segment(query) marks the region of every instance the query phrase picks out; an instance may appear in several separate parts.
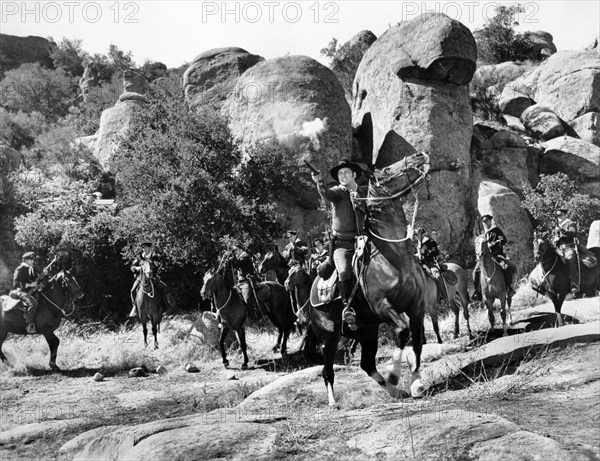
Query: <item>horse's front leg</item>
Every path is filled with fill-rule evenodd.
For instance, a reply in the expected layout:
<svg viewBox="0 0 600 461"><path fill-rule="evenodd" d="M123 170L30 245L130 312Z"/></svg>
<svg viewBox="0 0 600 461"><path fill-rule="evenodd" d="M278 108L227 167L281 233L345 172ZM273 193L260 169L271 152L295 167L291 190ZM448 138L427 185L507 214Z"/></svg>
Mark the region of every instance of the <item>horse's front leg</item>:
<svg viewBox="0 0 600 461"><path fill-rule="evenodd" d="M414 369L412 371L411 384L410 391L412 396L416 398L418 397L422 397L425 390L425 388L421 380L420 366L423 343L421 335L423 330L422 326L424 321L423 315L417 315L410 319L410 327L412 336L414 357L415 357Z"/></svg>
<svg viewBox="0 0 600 461"><path fill-rule="evenodd" d="M156 323L153 322L152 325L152 331L154 338L154 348L156 351L159 347L158 344L157 335L157 331L158 327Z"/></svg>
<svg viewBox="0 0 600 461"><path fill-rule="evenodd" d="M276 344L272 349L273 352L277 352L280 348L282 343L283 334L283 330L282 328L278 328L278 336L276 342Z"/></svg>
<svg viewBox="0 0 600 461"><path fill-rule="evenodd" d="M337 344L340 336L334 333L332 334L327 334L327 338L324 342L323 355L324 364L322 374L326 387L328 398L328 405L333 408L336 404L334 392L334 365L335 353L337 348Z"/></svg>
<svg viewBox="0 0 600 461"><path fill-rule="evenodd" d="M506 297L505 295L500 297L501 313L500 311L502 321L503 335L503 336L507 336L508 335L507 330L507 324L506 320L507 316L507 302Z"/></svg>
<svg viewBox="0 0 600 461"><path fill-rule="evenodd" d="M2 348L3 344L7 337L8 333L7 331L0 327L0 358L2 362L8 361L7 360L7 359L3 352L2 353ZM0 302L0 304L0 309L2 306Z"/></svg>
<svg viewBox="0 0 600 461"><path fill-rule="evenodd" d="M236 331L236 335L242 351L243 355L244 361L241 367L242 370L246 370L248 367L248 361L249 361L247 353L247 347L245 335L245 330L243 326L240 326Z"/></svg>
<svg viewBox="0 0 600 461"><path fill-rule="evenodd" d="M227 359L225 347L225 340L229 332L229 328L223 325L220 336L219 343L220 350L222 355L223 363L225 368L228 368L229 364L229 362Z"/></svg>
<svg viewBox="0 0 600 461"><path fill-rule="evenodd" d="M147 337L148 331L146 322L143 322L142 325L143 330L144 344L146 348L148 345L147 341Z"/></svg>
<svg viewBox="0 0 600 461"><path fill-rule="evenodd" d="M43 334L49 346L50 352L50 358L49 365L51 369L55 372L60 372L60 368L56 365L57 351L60 341L58 337L51 331L45 332Z"/></svg>

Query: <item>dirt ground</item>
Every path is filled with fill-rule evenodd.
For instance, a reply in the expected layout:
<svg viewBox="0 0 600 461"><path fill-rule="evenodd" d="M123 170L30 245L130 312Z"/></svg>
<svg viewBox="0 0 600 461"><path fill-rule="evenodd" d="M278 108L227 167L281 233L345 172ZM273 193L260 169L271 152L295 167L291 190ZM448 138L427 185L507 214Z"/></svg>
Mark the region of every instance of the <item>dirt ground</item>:
<svg viewBox="0 0 600 461"><path fill-rule="evenodd" d="M246 371L238 370L238 360L226 371L217 359L203 364L199 373L187 373L182 369L172 370L165 376L150 372L147 377L131 378L124 372L109 376L102 382L93 381L94 368L75 368L56 374L41 368L29 368L27 375L5 377L0 381L1 413L0 460L72 460L73 453L59 453L60 446L83 432L104 426L131 425L167 418L208 412L217 408L228 408L240 402L254 391L290 372L307 366L298 355L291 354L285 363L273 353L273 360L262 360ZM538 434L558 440L564 450L582 453L590 460L600 460L600 376L600 343L572 345L562 350L549 351L537 360L531 360L521 366L519 373L510 372L496 379L473 383L465 389L438 391L418 401L405 401L407 410L415 412L428 410L459 409L466 411L493 412ZM279 424L282 436L276 452L278 458L308 458L325 459L329 454L351 459L353 454L344 441L357 432L356 419L346 425L342 419L324 419L318 424L306 427L293 420ZM303 431L295 443L289 431ZM323 387L323 400L317 404L326 408L326 395ZM328 448L323 452L323 443L326 439ZM297 341L289 349L294 352ZM358 356L352 364L357 365Z"/></svg>

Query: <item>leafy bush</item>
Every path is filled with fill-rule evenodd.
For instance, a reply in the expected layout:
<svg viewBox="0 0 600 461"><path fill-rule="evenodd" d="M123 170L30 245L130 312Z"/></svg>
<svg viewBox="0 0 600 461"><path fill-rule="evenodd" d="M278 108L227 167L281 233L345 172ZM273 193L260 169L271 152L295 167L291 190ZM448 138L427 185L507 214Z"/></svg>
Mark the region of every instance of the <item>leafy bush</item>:
<svg viewBox="0 0 600 461"><path fill-rule="evenodd" d="M526 184L523 191L525 198L522 206L528 210L539 225L551 229L555 226L556 222L555 212L559 209L566 208L568 217L577 223L580 237L585 240L588 234L590 225L600 214L600 200L578 192L575 184L565 173L558 173L553 175L541 175L539 184L534 188Z"/></svg>
<svg viewBox="0 0 600 461"><path fill-rule="evenodd" d="M2 128L0 131L0 139L9 146L17 150L30 147L34 144L36 137L45 131L48 127L48 123L45 117L40 113L35 111L28 114L21 111L16 113L10 112L0 106L0 125Z"/></svg>

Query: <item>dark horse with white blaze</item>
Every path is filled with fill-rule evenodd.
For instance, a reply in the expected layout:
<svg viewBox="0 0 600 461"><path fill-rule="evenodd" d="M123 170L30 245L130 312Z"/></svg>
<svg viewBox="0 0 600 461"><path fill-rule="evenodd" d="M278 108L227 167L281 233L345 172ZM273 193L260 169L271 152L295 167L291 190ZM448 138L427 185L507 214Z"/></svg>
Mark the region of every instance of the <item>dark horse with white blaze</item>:
<svg viewBox="0 0 600 461"><path fill-rule="evenodd" d="M52 370L60 371L56 364L57 352L60 341L53 332L59 327L63 317L69 317L75 311L75 301L83 297L83 293L76 279L67 271L61 271L50 278L47 284L39 294L38 303L38 308L35 319L36 334L43 334L50 348L50 358L49 365ZM18 307L19 302L7 296L2 296L1 299L3 308L0 323L0 357L3 362L7 359L1 349L9 333L26 335L26 325L23 313ZM10 306L9 311L4 310Z"/></svg>
<svg viewBox="0 0 600 461"><path fill-rule="evenodd" d="M414 360L406 359L409 365L413 365L410 390L411 396L418 397L424 392L420 374L420 364L423 341L423 325L425 312L432 309L437 302L435 282L414 259L411 238L400 198L408 193L425 178L429 169L429 158L424 152L407 157L381 170L376 170L369 180L369 191L366 199L368 212L366 229L369 240L365 265L356 269L361 290L357 290L353 306L357 312L358 331L352 332L346 327L343 335L356 338L361 345L361 368L394 397L409 394L397 388L406 345L412 335ZM338 300L328 305L311 309L311 319L310 331L323 346L323 377L326 385L330 405L336 405L333 391L334 377L333 360L342 329L341 311L342 307ZM399 347L393 353L393 364L388 371L387 380L377 371L375 358L378 346L378 334L379 324L385 322L394 326ZM311 339L307 344L307 350L314 343Z"/></svg>
<svg viewBox="0 0 600 461"><path fill-rule="evenodd" d="M548 240L546 235L535 233L534 238L534 258L543 272L541 274L537 274L538 268L535 269L530 278L535 275L537 287L537 291L548 296L554 305L556 316L557 326L563 326L563 321L561 313L561 308L566 297L570 292L571 283L569 269L562 259L557 253L554 247Z"/></svg>
<svg viewBox="0 0 600 461"><path fill-rule="evenodd" d="M158 350L158 344L157 335L160 330L160 325L165 308L163 304L162 298L158 290L161 288L157 287L158 282L155 278L151 263L144 261L141 266L141 281L135 297L135 301L137 308L138 318L143 328L144 343L147 348L147 335L148 331L146 322L150 321L154 338L154 348Z"/></svg>
<svg viewBox="0 0 600 461"><path fill-rule="evenodd" d="M478 259L481 262L480 267L481 272L480 280L480 284L483 301L487 307L488 311L488 316L491 328L494 328L495 319L494 318L493 306L496 299L499 299L501 310L500 312L503 325L503 335L507 336L507 314L508 316L508 324L512 324L512 318L510 310L512 299L508 292L502 267L493 257L489 248L485 236L481 235L475 239L475 251Z"/></svg>

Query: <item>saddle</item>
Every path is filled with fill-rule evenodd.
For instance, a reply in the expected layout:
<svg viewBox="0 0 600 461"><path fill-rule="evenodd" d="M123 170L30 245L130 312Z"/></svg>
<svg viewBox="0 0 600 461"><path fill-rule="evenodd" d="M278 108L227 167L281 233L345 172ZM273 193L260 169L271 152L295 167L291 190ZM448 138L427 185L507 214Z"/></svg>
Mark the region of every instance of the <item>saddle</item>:
<svg viewBox="0 0 600 461"><path fill-rule="evenodd" d="M334 271L333 275L326 279L317 276L314 281L311 288L310 302L313 307L318 307L324 304L328 304L337 299L341 299L339 294L338 283L338 275L337 271Z"/></svg>

